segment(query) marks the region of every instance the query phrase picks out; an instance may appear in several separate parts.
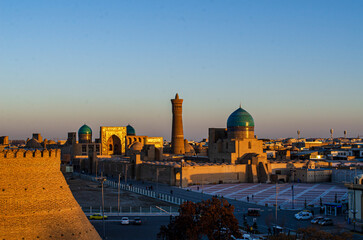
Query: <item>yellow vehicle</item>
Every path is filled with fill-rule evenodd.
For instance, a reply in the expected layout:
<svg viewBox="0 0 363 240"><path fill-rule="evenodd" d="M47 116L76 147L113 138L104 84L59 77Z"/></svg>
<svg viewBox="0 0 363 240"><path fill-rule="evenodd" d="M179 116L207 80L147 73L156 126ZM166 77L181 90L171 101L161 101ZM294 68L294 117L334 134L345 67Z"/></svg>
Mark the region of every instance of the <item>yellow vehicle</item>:
<svg viewBox="0 0 363 240"><path fill-rule="evenodd" d="M94 214L88 217L90 218L88 219L93 220L91 219L98 220L102 220L103 218L101 214ZM104 219L107 219L108 218L105 214L104 217Z"/></svg>

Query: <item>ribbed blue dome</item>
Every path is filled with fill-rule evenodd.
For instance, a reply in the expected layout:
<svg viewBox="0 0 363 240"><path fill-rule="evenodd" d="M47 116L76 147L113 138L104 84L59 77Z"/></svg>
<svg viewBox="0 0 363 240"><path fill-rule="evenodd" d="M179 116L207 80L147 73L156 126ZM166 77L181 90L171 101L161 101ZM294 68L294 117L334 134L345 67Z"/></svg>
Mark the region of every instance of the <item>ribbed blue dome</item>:
<svg viewBox="0 0 363 240"><path fill-rule="evenodd" d="M232 113L229 117L227 121L227 128L234 127L254 127L254 121L251 115L246 111L240 107Z"/></svg>
<svg viewBox="0 0 363 240"><path fill-rule="evenodd" d="M84 134L92 134L92 131L90 127L85 124L79 129L78 133L79 135Z"/></svg>
<svg viewBox="0 0 363 240"><path fill-rule="evenodd" d="M126 126L127 130L127 135L135 135L135 129L130 125L128 125Z"/></svg>

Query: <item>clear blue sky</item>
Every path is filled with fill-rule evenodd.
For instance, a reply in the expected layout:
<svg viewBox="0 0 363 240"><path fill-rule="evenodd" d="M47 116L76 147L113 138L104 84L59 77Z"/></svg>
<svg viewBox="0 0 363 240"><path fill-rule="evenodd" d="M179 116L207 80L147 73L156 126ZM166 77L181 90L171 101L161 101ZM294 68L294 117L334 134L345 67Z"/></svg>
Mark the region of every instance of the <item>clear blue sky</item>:
<svg viewBox="0 0 363 240"><path fill-rule="evenodd" d="M228 116L241 104L254 118L257 137L295 137L299 128L303 137L329 137L329 129L334 128L337 137L347 130L349 136L363 135L363 1L335 1L331 0L287 1L196 1L192 0L168 1L64 1L9 1L2 0L0 6L0 135L9 135L10 139L27 138L34 132L41 132L43 137L65 139L68 131L76 131L85 122L93 129L95 138L99 136L99 126L124 126L130 123L139 135L160 136L170 140L171 132L171 100L177 91L184 100L183 113L185 138L199 140L208 137L208 127L225 127Z"/></svg>

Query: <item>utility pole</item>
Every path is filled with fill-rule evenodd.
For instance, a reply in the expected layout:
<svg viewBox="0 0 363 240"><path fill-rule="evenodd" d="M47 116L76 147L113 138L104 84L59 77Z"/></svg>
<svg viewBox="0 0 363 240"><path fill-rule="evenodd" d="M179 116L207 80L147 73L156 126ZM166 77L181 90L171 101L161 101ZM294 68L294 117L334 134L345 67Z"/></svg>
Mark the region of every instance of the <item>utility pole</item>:
<svg viewBox="0 0 363 240"><path fill-rule="evenodd" d="M97 173L98 175L97 171L98 172L97 166L98 168L98 160L96 160L96 179L97 177Z"/></svg>
<svg viewBox="0 0 363 240"><path fill-rule="evenodd" d="M125 184L127 184L127 168L128 168L127 164L123 165L125 166Z"/></svg>
<svg viewBox="0 0 363 240"><path fill-rule="evenodd" d="M120 212L120 183L121 173L119 173L118 178L118 216Z"/></svg>
<svg viewBox="0 0 363 240"><path fill-rule="evenodd" d="M294 183L295 171L296 171L294 167L293 168L293 175L292 190L292 209L294 209Z"/></svg>
<svg viewBox="0 0 363 240"><path fill-rule="evenodd" d="M100 183L101 181L102 195L102 214L103 230L103 237L105 240L106 235L105 237L105 228L104 213L104 183L106 180L106 178L102 177L101 177L97 179Z"/></svg>
<svg viewBox="0 0 363 240"><path fill-rule="evenodd" d="M277 203L278 193L277 186L277 182L276 180L275 191L276 189L275 200L275 214L276 226L277 224L278 217L277 214Z"/></svg>
<svg viewBox="0 0 363 240"><path fill-rule="evenodd" d="M156 191L158 197L158 180L159 172L159 168L156 168Z"/></svg>

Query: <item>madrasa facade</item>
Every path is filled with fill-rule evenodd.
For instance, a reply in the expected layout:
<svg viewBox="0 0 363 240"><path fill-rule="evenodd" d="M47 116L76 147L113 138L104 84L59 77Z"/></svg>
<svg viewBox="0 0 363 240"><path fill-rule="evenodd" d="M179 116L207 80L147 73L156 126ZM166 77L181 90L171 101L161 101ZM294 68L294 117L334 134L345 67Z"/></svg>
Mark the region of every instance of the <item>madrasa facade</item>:
<svg viewBox="0 0 363 240"><path fill-rule="evenodd" d="M76 171L99 175L109 176L115 178L119 176L124 179L130 179L159 182L171 185L184 187L196 184L239 183L262 183L269 182L274 169L283 169L300 168L305 166L306 162L270 162L263 150L263 142L255 137L255 126L253 117L245 110L241 106L231 113L227 120L226 128L209 128L208 153L205 157L199 157L196 150L184 137L183 131L182 108L183 101L178 94L171 100L172 106L172 138L171 145L165 145L162 137L137 136L132 126L100 127L100 138L92 142L92 129L85 124L78 130L78 142L75 132L68 133L68 139L62 150L63 163L71 163Z"/></svg>

